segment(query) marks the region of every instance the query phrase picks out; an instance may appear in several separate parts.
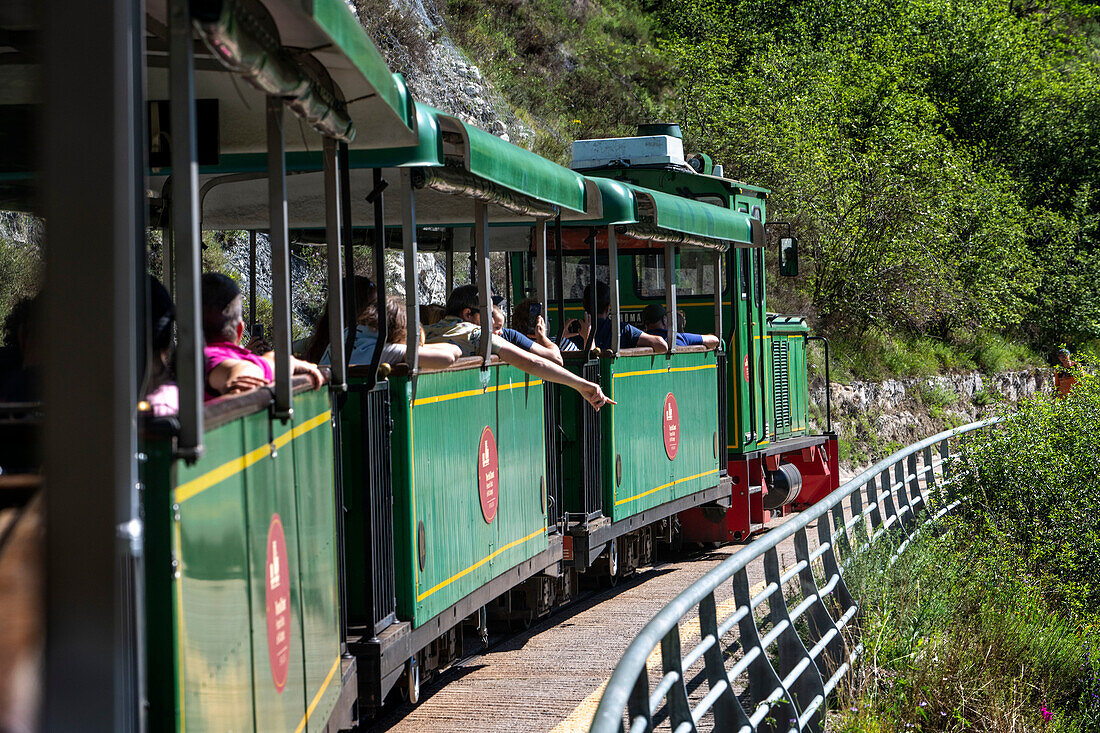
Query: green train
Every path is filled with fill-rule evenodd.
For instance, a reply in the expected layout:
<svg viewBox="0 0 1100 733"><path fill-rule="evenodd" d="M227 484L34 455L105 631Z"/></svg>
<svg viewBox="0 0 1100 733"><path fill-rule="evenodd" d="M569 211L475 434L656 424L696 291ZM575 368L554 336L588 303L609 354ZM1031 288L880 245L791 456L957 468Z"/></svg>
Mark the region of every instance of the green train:
<svg viewBox="0 0 1100 733"><path fill-rule="evenodd" d="M4 159L0 188L4 208L44 214L49 234L43 323L78 327L89 383L111 384L91 397L64 377L65 364L45 364L43 404L8 408L0 466L9 474L42 469L49 484L49 556L85 555L84 582L72 582L64 563L50 563L50 638L96 633L119 650L107 674L101 655L47 647L46 725L167 730L347 730L398 691L416 701L421 677L457 660L470 629L486 638L489 623L528 623L574 597L585 574L616 580L652 559L657 544L745 540L774 512L812 503L836 487L836 438L809 430L806 355L811 337L804 317L768 314L765 299L766 191L725 178L705 155L684 155L676 126L649 127L634 138L577 142L572 169L563 167L414 100L401 76L391 72L344 0L137 0L110 13L83 16L83 29L35 26L37 16L0 15L0 25L19 50L0 89L4 131L45 153ZM369 250L377 273L385 273L387 247L400 250L406 283L419 283L422 252L445 253L448 290L457 284L455 259L468 257L482 324L492 318L491 253L503 251L510 301L533 299L561 341L598 280L609 285L611 343L564 353L564 368L600 385L614 402L596 412L576 392L501 361L483 328L476 353L440 370L419 364L420 305L416 286L406 292L406 363L349 364L344 334L355 313L355 249ZM205 400L200 311L201 232L220 230L265 231L271 255L275 377L271 387ZM290 240L323 243L327 252L331 373L321 390L292 374ZM155 418L142 402L142 381L152 357L139 316L147 307L148 229L159 230L160 273L175 296L178 414ZM624 345L619 324L636 323L647 303L666 304L671 317L667 352ZM114 59L98 77L66 61L66 39L82 31L86 48ZM117 116L80 115L79 82L101 90ZM780 241L780 270L797 274L797 242L789 234ZM676 333L718 334L718 347L677 345ZM84 158L60 154L87 141L98 123L104 135ZM98 604L114 612L79 622L66 611ZM94 681L79 689L61 684L73 664ZM37 138L36 119L50 120L59 136ZM90 303L87 313L72 313L65 300ZM375 282L380 304L393 283Z"/></svg>

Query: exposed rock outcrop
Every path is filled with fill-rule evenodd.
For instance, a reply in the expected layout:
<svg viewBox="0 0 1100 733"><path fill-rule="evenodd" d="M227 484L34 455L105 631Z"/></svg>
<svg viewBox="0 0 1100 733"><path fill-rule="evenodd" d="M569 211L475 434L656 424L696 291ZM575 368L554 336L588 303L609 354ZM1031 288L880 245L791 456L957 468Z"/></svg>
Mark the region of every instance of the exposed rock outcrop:
<svg viewBox="0 0 1100 733"><path fill-rule="evenodd" d="M851 448L851 460L857 462L879 457L895 447L909 444L949 426L966 423L990 414L1002 403L1010 403L1051 390L1051 376L1047 370L1036 369L987 375L976 372L942 375L919 379L891 379L880 382L853 382L849 384L833 384L830 391L834 429ZM825 383L819 380L811 388L811 402L820 408L822 419L825 402Z"/></svg>

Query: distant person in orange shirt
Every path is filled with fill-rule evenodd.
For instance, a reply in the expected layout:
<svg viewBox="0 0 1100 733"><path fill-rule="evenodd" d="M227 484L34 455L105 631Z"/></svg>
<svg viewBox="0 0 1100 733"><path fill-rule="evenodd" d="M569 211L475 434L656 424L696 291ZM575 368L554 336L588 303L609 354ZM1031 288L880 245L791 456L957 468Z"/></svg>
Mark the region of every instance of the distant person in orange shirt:
<svg viewBox="0 0 1100 733"><path fill-rule="evenodd" d="M1077 365L1073 362L1069 351L1063 348L1057 352L1057 356L1059 363L1056 368L1055 379L1055 384L1056 396L1059 398L1065 398L1069 393L1077 380L1073 373Z"/></svg>

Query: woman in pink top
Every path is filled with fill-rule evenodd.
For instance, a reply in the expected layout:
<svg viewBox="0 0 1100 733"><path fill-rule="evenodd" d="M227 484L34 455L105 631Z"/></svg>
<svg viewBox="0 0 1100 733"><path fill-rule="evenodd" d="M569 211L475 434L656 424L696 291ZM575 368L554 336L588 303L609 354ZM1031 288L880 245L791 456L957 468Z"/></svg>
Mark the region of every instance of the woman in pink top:
<svg viewBox="0 0 1100 733"><path fill-rule="evenodd" d="M259 356L239 345L245 329L243 317L243 301L238 287L232 279L220 273L206 273L202 278L204 350L206 396L208 400L227 394L243 392L270 384L274 379L274 351ZM291 357L292 373L309 375L315 389L323 383L323 377L315 365Z"/></svg>

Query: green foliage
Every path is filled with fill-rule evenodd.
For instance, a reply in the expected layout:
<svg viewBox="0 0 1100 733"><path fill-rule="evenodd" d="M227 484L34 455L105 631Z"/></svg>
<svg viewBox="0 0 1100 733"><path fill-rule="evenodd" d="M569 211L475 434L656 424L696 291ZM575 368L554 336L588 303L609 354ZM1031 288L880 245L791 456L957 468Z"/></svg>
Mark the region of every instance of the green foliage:
<svg viewBox="0 0 1100 733"><path fill-rule="evenodd" d="M572 139L633 133L636 123L658 117L663 107L660 101L673 82L673 72L660 53L655 40L653 19L637 0L577 0L565 4L554 0L448 0L446 7L453 35L504 95L534 123L539 134L533 146L536 152L567 164Z"/></svg>
<svg viewBox="0 0 1100 733"><path fill-rule="evenodd" d="M865 2L780 3L775 0L572 0L448 0L448 21L457 39L540 134L535 149L563 161L572 138L628 134L635 122L665 118L682 123L687 149L708 152L733 177L771 188L770 219L791 221L803 244L804 276L793 283L772 281L777 302L797 304L831 334L860 339L870 331L928 334L927 354L875 354L876 363L853 373L925 374L932 370L977 367L993 371L1005 362L1030 362L1029 355L991 353L983 349L936 349L954 332L995 333L1043 347L1100 338L1100 115L1100 60L1095 5L1068 0L1023 4L976 0L872 0Z"/></svg>
<svg viewBox="0 0 1100 733"><path fill-rule="evenodd" d="M892 566L888 564L891 547L873 548L853 564L848 583L861 604L860 636L865 648L863 661L842 689L830 728L840 733L865 733L903 730L926 731L1092 731L1100 721L1098 643L1091 628L1066 617L1048 603L1041 578L990 523L965 519L946 534L924 533L916 538ZM1045 721L1044 708L1053 718Z"/></svg>
<svg viewBox="0 0 1100 733"><path fill-rule="evenodd" d="M1047 593L1068 611L1081 616L1100 606L1100 494L1097 490L1097 466L1100 462L1100 382L1094 374L1080 370L1077 384L1066 399L1059 400L1043 395L1022 402L997 429L971 443L962 470L965 492L973 497L982 514L1001 527L1010 540L1043 575Z"/></svg>
<svg viewBox="0 0 1100 733"><path fill-rule="evenodd" d="M990 374L1042 366L1042 360L1024 344L1010 342L997 334L986 332L973 333L955 329L944 338L900 332L893 332L873 327L860 334L840 333L830 339L832 352L831 375L834 381L845 383L855 380L877 381L891 377L929 377L940 373L978 370ZM824 376L823 355L812 349L808 357L810 374Z"/></svg>
<svg viewBox="0 0 1100 733"><path fill-rule="evenodd" d="M32 297L38 293L41 267L41 254L37 246L0 238L0 285L0 323L1 327L14 305L22 299Z"/></svg>

